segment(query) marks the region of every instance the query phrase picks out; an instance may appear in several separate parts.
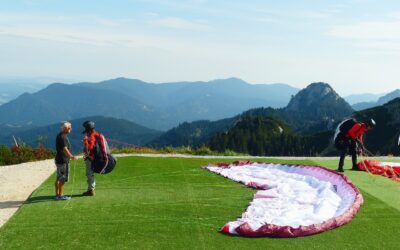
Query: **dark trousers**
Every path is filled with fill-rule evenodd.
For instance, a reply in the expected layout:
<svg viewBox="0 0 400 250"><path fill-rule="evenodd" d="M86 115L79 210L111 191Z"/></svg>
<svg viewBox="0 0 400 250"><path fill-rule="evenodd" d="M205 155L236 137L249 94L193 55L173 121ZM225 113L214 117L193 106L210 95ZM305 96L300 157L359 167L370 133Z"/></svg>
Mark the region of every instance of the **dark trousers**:
<svg viewBox="0 0 400 250"><path fill-rule="evenodd" d="M356 141L352 140L349 140L344 143L343 143L342 147L338 148L340 154L339 167L338 169L343 170L344 162L345 158L348 153L351 154L352 158L352 167L353 169L357 169L357 146Z"/></svg>

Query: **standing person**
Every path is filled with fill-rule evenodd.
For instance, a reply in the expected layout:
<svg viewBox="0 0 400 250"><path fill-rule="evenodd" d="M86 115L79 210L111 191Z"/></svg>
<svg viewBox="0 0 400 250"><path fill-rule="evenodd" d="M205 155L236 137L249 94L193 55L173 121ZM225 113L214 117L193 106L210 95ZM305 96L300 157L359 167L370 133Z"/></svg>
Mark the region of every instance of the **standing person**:
<svg viewBox="0 0 400 250"><path fill-rule="evenodd" d="M71 152L71 146L67 135L71 132L72 128L71 123L66 121L61 123L61 132L57 135L56 140L56 153L55 162L57 169L57 176L55 184L55 191L56 195L55 200L68 200L72 197L64 196L64 186L65 182L68 182L69 174L69 163L70 159L75 160L77 158L73 156Z"/></svg>
<svg viewBox="0 0 400 250"><path fill-rule="evenodd" d="M82 124L85 129L82 133L86 135L84 136L83 143L84 159L86 167L86 172L87 182L88 186L87 191L82 194L84 196L94 196L95 194L95 185L96 187L94 172L92 168L92 162L94 159L94 155L93 148L96 141L96 136L98 136L98 134L95 130L95 123L92 121L86 121Z"/></svg>
<svg viewBox="0 0 400 250"><path fill-rule="evenodd" d="M339 126L335 136L335 145L340 153L340 158L338 166L338 172L344 172L343 165L344 167L344 159L348 152L352 155L352 170L358 170L357 161L357 153L365 151L365 148L363 142L363 136L366 131L373 129L376 125L375 120L371 119L364 123L358 122L352 119L350 119L341 123ZM347 128L342 128L347 126Z"/></svg>

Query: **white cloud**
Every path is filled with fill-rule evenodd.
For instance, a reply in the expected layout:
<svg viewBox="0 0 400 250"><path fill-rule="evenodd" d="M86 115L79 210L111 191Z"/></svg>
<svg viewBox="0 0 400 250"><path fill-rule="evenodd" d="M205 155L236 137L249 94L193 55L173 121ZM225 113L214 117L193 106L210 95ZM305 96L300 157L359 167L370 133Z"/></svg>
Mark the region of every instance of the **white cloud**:
<svg viewBox="0 0 400 250"><path fill-rule="evenodd" d="M82 28L80 29L61 28L43 27L0 27L0 35L3 35L20 37L45 40L58 42L82 44L100 46L113 45L130 47L141 48L149 48L168 49L172 47L184 47L183 42L178 40L157 36L124 33L100 32Z"/></svg>
<svg viewBox="0 0 400 250"><path fill-rule="evenodd" d="M180 18L174 17L168 17L164 18L159 18L148 22L150 23L150 24L162 27L177 29L196 30L205 30L209 28L209 27L206 22L202 21L192 21Z"/></svg>
<svg viewBox="0 0 400 250"><path fill-rule="evenodd" d="M46 27L47 26L79 26L83 24L87 25L91 25L99 27L111 28L119 26L128 25L136 22L131 18L113 18L113 19L100 16L92 15L76 16L54 15L42 13L10 13L0 12L0 25L7 26L11 25L16 26L30 26L34 25Z"/></svg>
<svg viewBox="0 0 400 250"><path fill-rule="evenodd" d="M188 47L188 42L172 37L157 35L148 30L146 33L138 31L140 27L145 27L143 23L139 23L132 19L112 19L95 16L67 16L13 13L0 13L0 35L58 42L91 45L99 46L114 45L138 48L151 48L160 49L183 48ZM157 18L160 25L169 25L170 27L190 29L203 27L201 23L194 23L176 18L162 19L157 15L152 15L152 19Z"/></svg>
<svg viewBox="0 0 400 250"><path fill-rule="evenodd" d="M391 21L387 22L363 22L355 24L350 25L346 25L336 26L329 32L329 35L342 38L355 39L363 39L386 40L400 40L400 21Z"/></svg>
<svg viewBox="0 0 400 250"><path fill-rule="evenodd" d="M336 9L331 9L318 11L304 10L297 10L295 11L291 10L291 11L279 9L263 8L260 8L256 9L251 9L252 12L262 14L263 17L267 16L271 18L271 17L279 19L302 19L300 20L307 19L324 19L332 17L335 14L340 12Z"/></svg>
<svg viewBox="0 0 400 250"><path fill-rule="evenodd" d="M350 42L352 46L363 50L362 53L366 55L393 55L398 56L400 52L400 20L393 20L389 21L370 21L347 25L342 25L334 26L327 34L336 38L344 39Z"/></svg>

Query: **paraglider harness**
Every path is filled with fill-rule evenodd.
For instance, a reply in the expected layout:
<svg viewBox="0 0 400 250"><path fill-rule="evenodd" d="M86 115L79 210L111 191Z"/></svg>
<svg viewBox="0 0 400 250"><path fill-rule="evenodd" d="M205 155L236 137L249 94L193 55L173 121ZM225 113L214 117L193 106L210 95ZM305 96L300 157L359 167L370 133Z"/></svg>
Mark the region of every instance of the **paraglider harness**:
<svg viewBox="0 0 400 250"><path fill-rule="evenodd" d="M334 137L334 143L335 147L339 150L344 150L346 147L351 145L351 143L352 139L348 137L348 134L349 130L358 122L353 118L345 120L343 122L339 124L336 130ZM357 140L356 141L356 149L358 144L359 144Z"/></svg>
<svg viewBox="0 0 400 250"><path fill-rule="evenodd" d="M92 148L90 149L84 149L88 151L90 150L91 151L86 153L88 154L86 158L90 160L91 162L91 166L92 170L96 173L102 174L106 174L111 172L114 169L117 162L115 157L111 154L109 149L108 144L105 138L101 133L95 132L94 131L94 135L90 136L91 138L89 139L93 139L95 140Z"/></svg>

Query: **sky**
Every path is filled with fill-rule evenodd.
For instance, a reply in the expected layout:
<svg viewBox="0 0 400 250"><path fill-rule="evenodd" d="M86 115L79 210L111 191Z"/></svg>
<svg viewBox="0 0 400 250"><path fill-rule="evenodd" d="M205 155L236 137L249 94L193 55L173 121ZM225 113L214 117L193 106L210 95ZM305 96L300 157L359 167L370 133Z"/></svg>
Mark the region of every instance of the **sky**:
<svg viewBox="0 0 400 250"><path fill-rule="evenodd" d="M20 0L6 1L2 0L0 6L0 77L69 79L71 81L99 81L119 77L140 79L148 82L203 81L232 77L237 77L251 83L286 83L295 87L302 88L313 82L327 82L341 95L361 93L385 93L400 87L399 65L400 59L400 1L344 0L339 1L321 0L284 0L280 1L264 0L185 0Z"/></svg>

